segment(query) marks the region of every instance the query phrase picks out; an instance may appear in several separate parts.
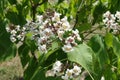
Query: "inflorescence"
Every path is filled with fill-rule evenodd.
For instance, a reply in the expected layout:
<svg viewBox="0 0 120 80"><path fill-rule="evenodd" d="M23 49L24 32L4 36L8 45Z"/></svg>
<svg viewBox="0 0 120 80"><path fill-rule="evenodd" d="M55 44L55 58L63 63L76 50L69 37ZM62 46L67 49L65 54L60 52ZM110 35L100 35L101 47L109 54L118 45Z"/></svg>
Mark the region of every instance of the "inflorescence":
<svg viewBox="0 0 120 80"><path fill-rule="evenodd" d="M29 21L22 27L18 26L20 25L14 27L14 28L11 29L10 27L6 27L6 30L11 34L10 38L12 42L21 41L23 41L25 36L28 32L31 32L32 34L32 40L35 40L38 47L39 51L43 53L47 53L52 43L55 39L59 39L60 42L64 44L61 45L63 45L62 49L64 52L68 52L73 51L73 47L78 45L78 42L82 41L81 40L80 35L79 37L79 32L76 28L76 30L73 30L73 29L69 22L68 21L67 17L65 16L61 18L61 14L53 11L49 11L44 14L42 15L37 15L37 18L35 22L31 22ZM63 36L67 33L70 33L66 36Z"/></svg>
<svg viewBox="0 0 120 80"><path fill-rule="evenodd" d="M46 73L46 77L53 76L53 77L56 76L60 76L63 80L67 80L75 78L79 76L81 72L81 69L83 69L76 64L73 64L71 69L67 68L71 66L67 63L67 66L65 63L65 65L61 62L60 61L56 61L53 65L52 69L47 71ZM69 66L68 67L68 65L69 65Z"/></svg>
<svg viewBox="0 0 120 80"><path fill-rule="evenodd" d="M110 11L107 11L107 12L103 14L103 22L107 28L113 30L112 32L115 33L117 33L120 29L119 30L120 26L119 24L120 22L120 12L118 10L115 14L111 14Z"/></svg>

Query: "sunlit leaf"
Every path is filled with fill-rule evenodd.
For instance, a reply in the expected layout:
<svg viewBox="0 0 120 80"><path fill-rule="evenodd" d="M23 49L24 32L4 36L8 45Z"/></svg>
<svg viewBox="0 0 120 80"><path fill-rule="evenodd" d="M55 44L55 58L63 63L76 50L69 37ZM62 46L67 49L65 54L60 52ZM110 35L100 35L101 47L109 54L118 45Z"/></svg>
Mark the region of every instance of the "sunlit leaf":
<svg viewBox="0 0 120 80"><path fill-rule="evenodd" d="M87 46L87 45L83 43L84 44L81 44L74 48L74 51L67 53L68 59L71 61L75 62L79 64L83 67L89 71L93 71L94 72L92 68L93 66L93 57L94 53L91 48Z"/></svg>

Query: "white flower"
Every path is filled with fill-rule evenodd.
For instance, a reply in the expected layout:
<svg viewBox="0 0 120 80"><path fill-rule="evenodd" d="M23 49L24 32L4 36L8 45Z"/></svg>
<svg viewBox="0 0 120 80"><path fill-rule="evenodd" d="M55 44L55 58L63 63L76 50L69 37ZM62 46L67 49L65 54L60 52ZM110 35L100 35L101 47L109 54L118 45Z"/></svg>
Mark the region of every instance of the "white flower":
<svg viewBox="0 0 120 80"><path fill-rule="evenodd" d="M68 43L66 44L71 43L75 43L75 41L74 37L70 36L66 38L65 43Z"/></svg>
<svg viewBox="0 0 120 80"><path fill-rule="evenodd" d="M23 37L20 35L17 36L18 40L19 40Z"/></svg>
<svg viewBox="0 0 120 80"><path fill-rule="evenodd" d="M67 17L66 16L60 20L63 22L67 22Z"/></svg>
<svg viewBox="0 0 120 80"><path fill-rule="evenodd" d="M67 22L67 17L65 15L65 17L61 19L62 25L62 29L66 31L71 30L71 27L68 21Z"/></svg>
<svg viewBox="0 0 120 80"><path fill-rule="evenodd" d="M50 21L47 19L43 22L43 26L47 26L45 25Z"/></svg>
<svg viewBox="0 0 120 80"><path fill-rule="evenodd" d="M103 19L103 23L106 24L109 20L110 19L107 18Z"/></svg>
<svg viewBox="0 0 120 80"><path fill-rule="evenodd" d="M12 30L11 33L13 35L15 35L17 32L18 31Z"/></svg>
<svg viewBox="0 0 120 80"><path fill-rule="evenodd" d="M45 33L45 36L50 37L51 34L52 36L52 32L50 28L46 28L43 32L44 35Z"/></svg>
<svg viewBox="0 0 120 80"><path fill-rule="evenodd" d="M40 15L35 16L37 17L37 21L41 24L43 21L43 17L44 16Z"/></svg>
<svg viewBox="0 0 120 80"><path fill-rule="evenodd" d="M63 51L68 52L69 52L73 51L73 46L72 48L71 44L67 44L62 47Z"/></svg>
<svg viewBox="0 0 120 80"><path fill-rule="evenodd" d="M44 53L47 53L47 49L45 43L44 45L41 45L37 48Z"/></svg>
<svg viewBox="0 0 120 80"><path fill-rule="evenodd" d="M63 72L56 72L55 76L56 75L57 76L61 76L65 73Z"/></svg>
<svg viewBox="0 0 120 80"><path fill-rule="evenodd" d="M103 77L102 75L101 80L105 80L104 75Z"/></svg>
<svg viewBox="0 0 120 80"><path fill-rule="evenodd" d="M53 66L53 70L57 72L60 72L62 67L62 63L60 61L56 61Z"/></svg>
<svg viewBox="0 0 120 80"><path fill-rule="evenodd" d="M110 11L108 11L102 15L104 16L102 17L107 17L107 18L111 15Z"/></svg>
<svg viewBox="0 0 120 80"><path fill-rule="evenodd" d="M115 15L115 17L117 17L120 21L120 12L118 10Z"/></svg>
<svg viewBox="0 0 120 80"><path fill-rule="evenodd" d="M42 38L41 36L38 40L38 44L44 43L43 44L47 42L47 39L44 35Z"/></svg>
<svg viewBox="0 0 120 80"><path fill-rule="evenodd" d="M71 31L73 32L72 33L76 35L80 34L78 33L80 32L76 29Z"/></svg>
<svg viewBox="0 0 120 80"><path fill-rule="evenodd" d="M64 22L63 24L62 22L62 27L61 28L66 31L72 30L71 29L69 22Z"/></svg>
<svg viewBox="0 0 120 80"><path fill-rule="evenodd" d="M27 29L24 27L22 27L22 31L25 31Z"/></svg>
<svg viewBox="0 0 120 80"><path fill-rule="evenodd" d="M11 31L9 27L6 27L6 31L9 32Z"/></svg>
<svg viewBox="0 0 120 80"><path fill-rule="evenodd" d="M48 70L45 75L46 77L53 76L54 78L55 74L54 70Z"/></svg>
<svg viewBox="0 0 120 80"><path fill-rule="evenodd" d="M117 29L118 25L118 23L112 23L110 28L113 29Z"/></svg>
<svg viewBox="0 0 120 80"><path fill-rule="evenodd" d="M58 37L61 41L63 39L63 35L65 31L61 30L59 30L57 31Z"/></svg>
<svg viewBox="0 0 120 80"><path fill-rule="evenodd" d="M76 29L72 32L75 34L78 34L79 33L78 29Z"/></svg>
<svg viewBox="0 0 120 80"><path fill-rule="evenodd" d="M41 30L39 31L44 30L45 26L43 25L39 25L39 30Z"/></svg>
<svg viewBox="0 0 120 80"><path fill-rule="evenodd" d="M74 76L75 74L76 76L80 74L81 70L81 68L79 66L75 65L73 69Z"/></svg>
<svg viewBox="0 0 120 80"><path fill-rule="evenodd" d="M10 36L10 39L12 42L16 42L16 38L14 36Z"/></svg>
<svg viewBox="0 0 120 80"><path fill-rule="evenodd" d="M120 21L120 12L118 11L117 10L116 14L111 14L110 12L106 12L104 15L103 23L104 23L109 30L111 30L112 28L113 32L113 33L117 33L118 29L119 31L119 26L118 22Z"/></svg>
<svg viewBox="0 0 120 80"><path fill-rule="evenodd" d="M68 74L65 74L65 76L61 76L62 79L67 80L70 78L66 75Z"/></svg>
<svg viewBox="0 0 120 80"><path fill-rule="evenodd" d="M110 19L114 21L114 23L116 18L112 13L110 16Z"/></svg>
<svg viewBox="0 0 120 80"><path fill-rule="evenodd" d="M17 31L20 31L20 25L17 25L16 27Z"/></svg>
<svg viewBox="0 0 120 80"><path fill-rule="evenodd" d="M52 21L60 21L60 15L62 14L55 12L54 15L54 17L52 17Z"/></svg>
<svg viewBox="0 0 120 80"><path fill-rule="evenodd" d="M65 72L65 76L60 77L65 80L68 80L73 78L73 70L71 69L67 69L66 74Z"/></svg>
<svg viewBox="0 0 120 80"><path fill-rule="evenodd" d="M69 78L73 78L73 70L71 69L67 69L66 74Z"/></svg>
<svg viewBox="0 0 120 80"><path fill-rule="evenodd" d="M80 38L79 32L76 28L75 30L72 30L73 35L74 33L74 38L75 36L77 40L80 41L81 41L81 36Z"/></svg>

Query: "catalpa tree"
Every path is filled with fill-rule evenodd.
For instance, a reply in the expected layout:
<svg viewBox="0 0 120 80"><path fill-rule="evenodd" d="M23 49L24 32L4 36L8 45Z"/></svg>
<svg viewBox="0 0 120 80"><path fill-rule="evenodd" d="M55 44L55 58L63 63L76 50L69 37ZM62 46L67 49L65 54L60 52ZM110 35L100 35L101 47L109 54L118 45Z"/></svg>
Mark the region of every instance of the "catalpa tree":
<svg viewBox="0 0 120 80"><path fill-rule="evenodd" d="M10 59L14 57L18 54L20 58L22 66L24 70L24 74L23 76L24 80L119 80L120 78L120 39L120 34L119 36L120 30L120 1L118 0L115 1L111 0L7 0L1 0L0 3L0 57L0 61L4 61Z"/></svg>

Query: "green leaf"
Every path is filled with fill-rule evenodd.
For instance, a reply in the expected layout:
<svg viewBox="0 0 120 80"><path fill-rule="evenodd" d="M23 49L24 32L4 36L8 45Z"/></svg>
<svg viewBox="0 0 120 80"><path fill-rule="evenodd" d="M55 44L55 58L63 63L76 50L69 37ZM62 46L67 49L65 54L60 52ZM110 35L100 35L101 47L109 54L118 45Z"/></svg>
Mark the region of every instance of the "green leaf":
<svg viewBox="0 0 120 80"><path fill-rule="evenodd" d="M96 79L98 79L99 80L103 74L103 71L105 71L107 67L105 66L107 66L111 63L110 62L107 50L104 42L104 38L103 37L99 35L96 35L92 37L89 43L90 48L91 47L95 54L96 58L94 65L94 67L95 73L98 75L94 75Z"/></svg>
<svg viewBox="0 0 120 80"><path fill-rule="evenodd" d="M67 53L68 59L71 61L75 62L79 64L87 70L93 72L94 72L92 68L93 66L93 57L94 53L91 48L87 46L87 45L83 43L84 44L81 44L74 48L74 51Z"/></svg>
<svg viewBox="0 0 120 80"><path fill-rule="evenodd" d="M99 35L95 35L95 36L91 38L90 43L90 45L94 52L95 52L99 62L100 62L101 69L103 66L106 66L104 65L109 63L109 59L108 55L105 44L104 45L104 41L103 38Z"/></svg>
<svg viewBox="0 0 120 80"><path fill-rule="evenodd" d="M0 61L3 61L8 60L16 56L16 50L17 50L15 45L14 44L10 44L7 46L3 46L6 45L5 42L5 41L0 40Z"/></svg>
<svg viewBox="0 0 120 80"><path fill-rule="evenodd" d="M14 56L15 58L17 47L16 49L16 45L10 41L10 37L8 33L6 32L5 27L6 23L4 21L0 20L0 61L2 61L13 58Z"/></svg>
<svg viewBox="0 0 120 80"><path fill-rule="evenodd" d="M32 56L29 62L28 66L24 72L24 79L26 80L30 80L37 69L38 68L38 64L35 58L33 57Z"/></svg>
<svg viewBox="0 0 120 80"><path fill-rule="evenodd" d="M12 23L16 25L24 25L26 22L25 17L21 14L16 13L18 12L8 11L6 15L6 18Z"/></svg>
<svg viewBox="0 0 120 80"><path fill-rule="evenodd" d="M17 0L8 0L11 5L18 3L17 2Z"/></svg>
<svg viewBox="0 0 120 80"><path fill-rule="evenodd" d="M93 24L98 23L96 22L101 22L102 20L102 16L106 9L105 5L104 7L102 3L99 3L98 5L93 8L93 13L92 11L94 19L93 22Z"/></svg>
<svg viewBox="0 0 120 80"><path fill-rule="evenodd" d="M56 42L52 42L52 50L54 50L59 47L59 46L58 42L54 41Z"/></svg>
<svg viewBox="0 0 120 80"><path fill-rule="evenodd" d="M108 48L112 47L113 39L113 35L111 33L107 33L105 36L105 42Z"/></svg>
<svg viewBox="0 0 120 80"><path fill-rule="evenodd" d="M103 73L104 73L105 80L120 80L116 78L118 77L116 76L114 71L111 70L111 66L106 66L106 68Z"/></svg>
<svg viewBox="0 0 120 80"><path fill-rule="evenodd" d="M115 11L120 11L120 6L119 3L120 5L120 0L114 0L116 1L110 0L109 0L110 6L110 11L113 13L117 12Z"/></svg>
<svg viewBox="0 0 120 80"><path fill-rule="evenodd" d="M112 46L113 44L113 50L116 56L119 57L120 57L120 42L117 37L113 37L113 41Z"/></svg>
<svg viewBox="0 0 120 80"><path fill-rule="evenodd" d="M77 29L81 32L82 31L86 31L90 29L92 25L89 23L83 23L85 24L81 24L79 28L78 26Z"/></svg>
<svg viewBox="0 0 120 80"><path fill-rule="evenodd" d="M18 51L21 61L23 68L24 68L29 61L30 60L29 51L29 47L24 44L23 45L19 47Z"/></svg>
<svg viewBox="0 0 120 80"><path fill-rule="evenodd" d="M12 23L18 25L19 24L19 20L18 15L16 12L7 12L6 16L10 21Z"/></svg>
<svg viewBox="0 0 120 80"><path fill-rule="evenodd" d="M61 80L61 78L59 77L45 77L45 74L46 70L44 68L40 67L39 67L36 71L33 76L30 80Z"/></svg>
<svg viewBox="0 0 120 80"><path fill-rule="evenodd" d="M53 63L57 60L62 60L67 59L67 57L66 53L63 52L62 49L57 49L57 50L49 55L50 56L45 55L44 59L46 59L44 62L44 66L47 66ZM48 52L47 54L49 54Z"/></svg>
<svg viewBox="0 0 120 80"><path fill-rule="evenodd" d="M35 46L35 41L30 39L30 38L27 37L25 41L26 45L29 47L31 52L35 52L35 51L37 48L36 44Z"/></svg>

